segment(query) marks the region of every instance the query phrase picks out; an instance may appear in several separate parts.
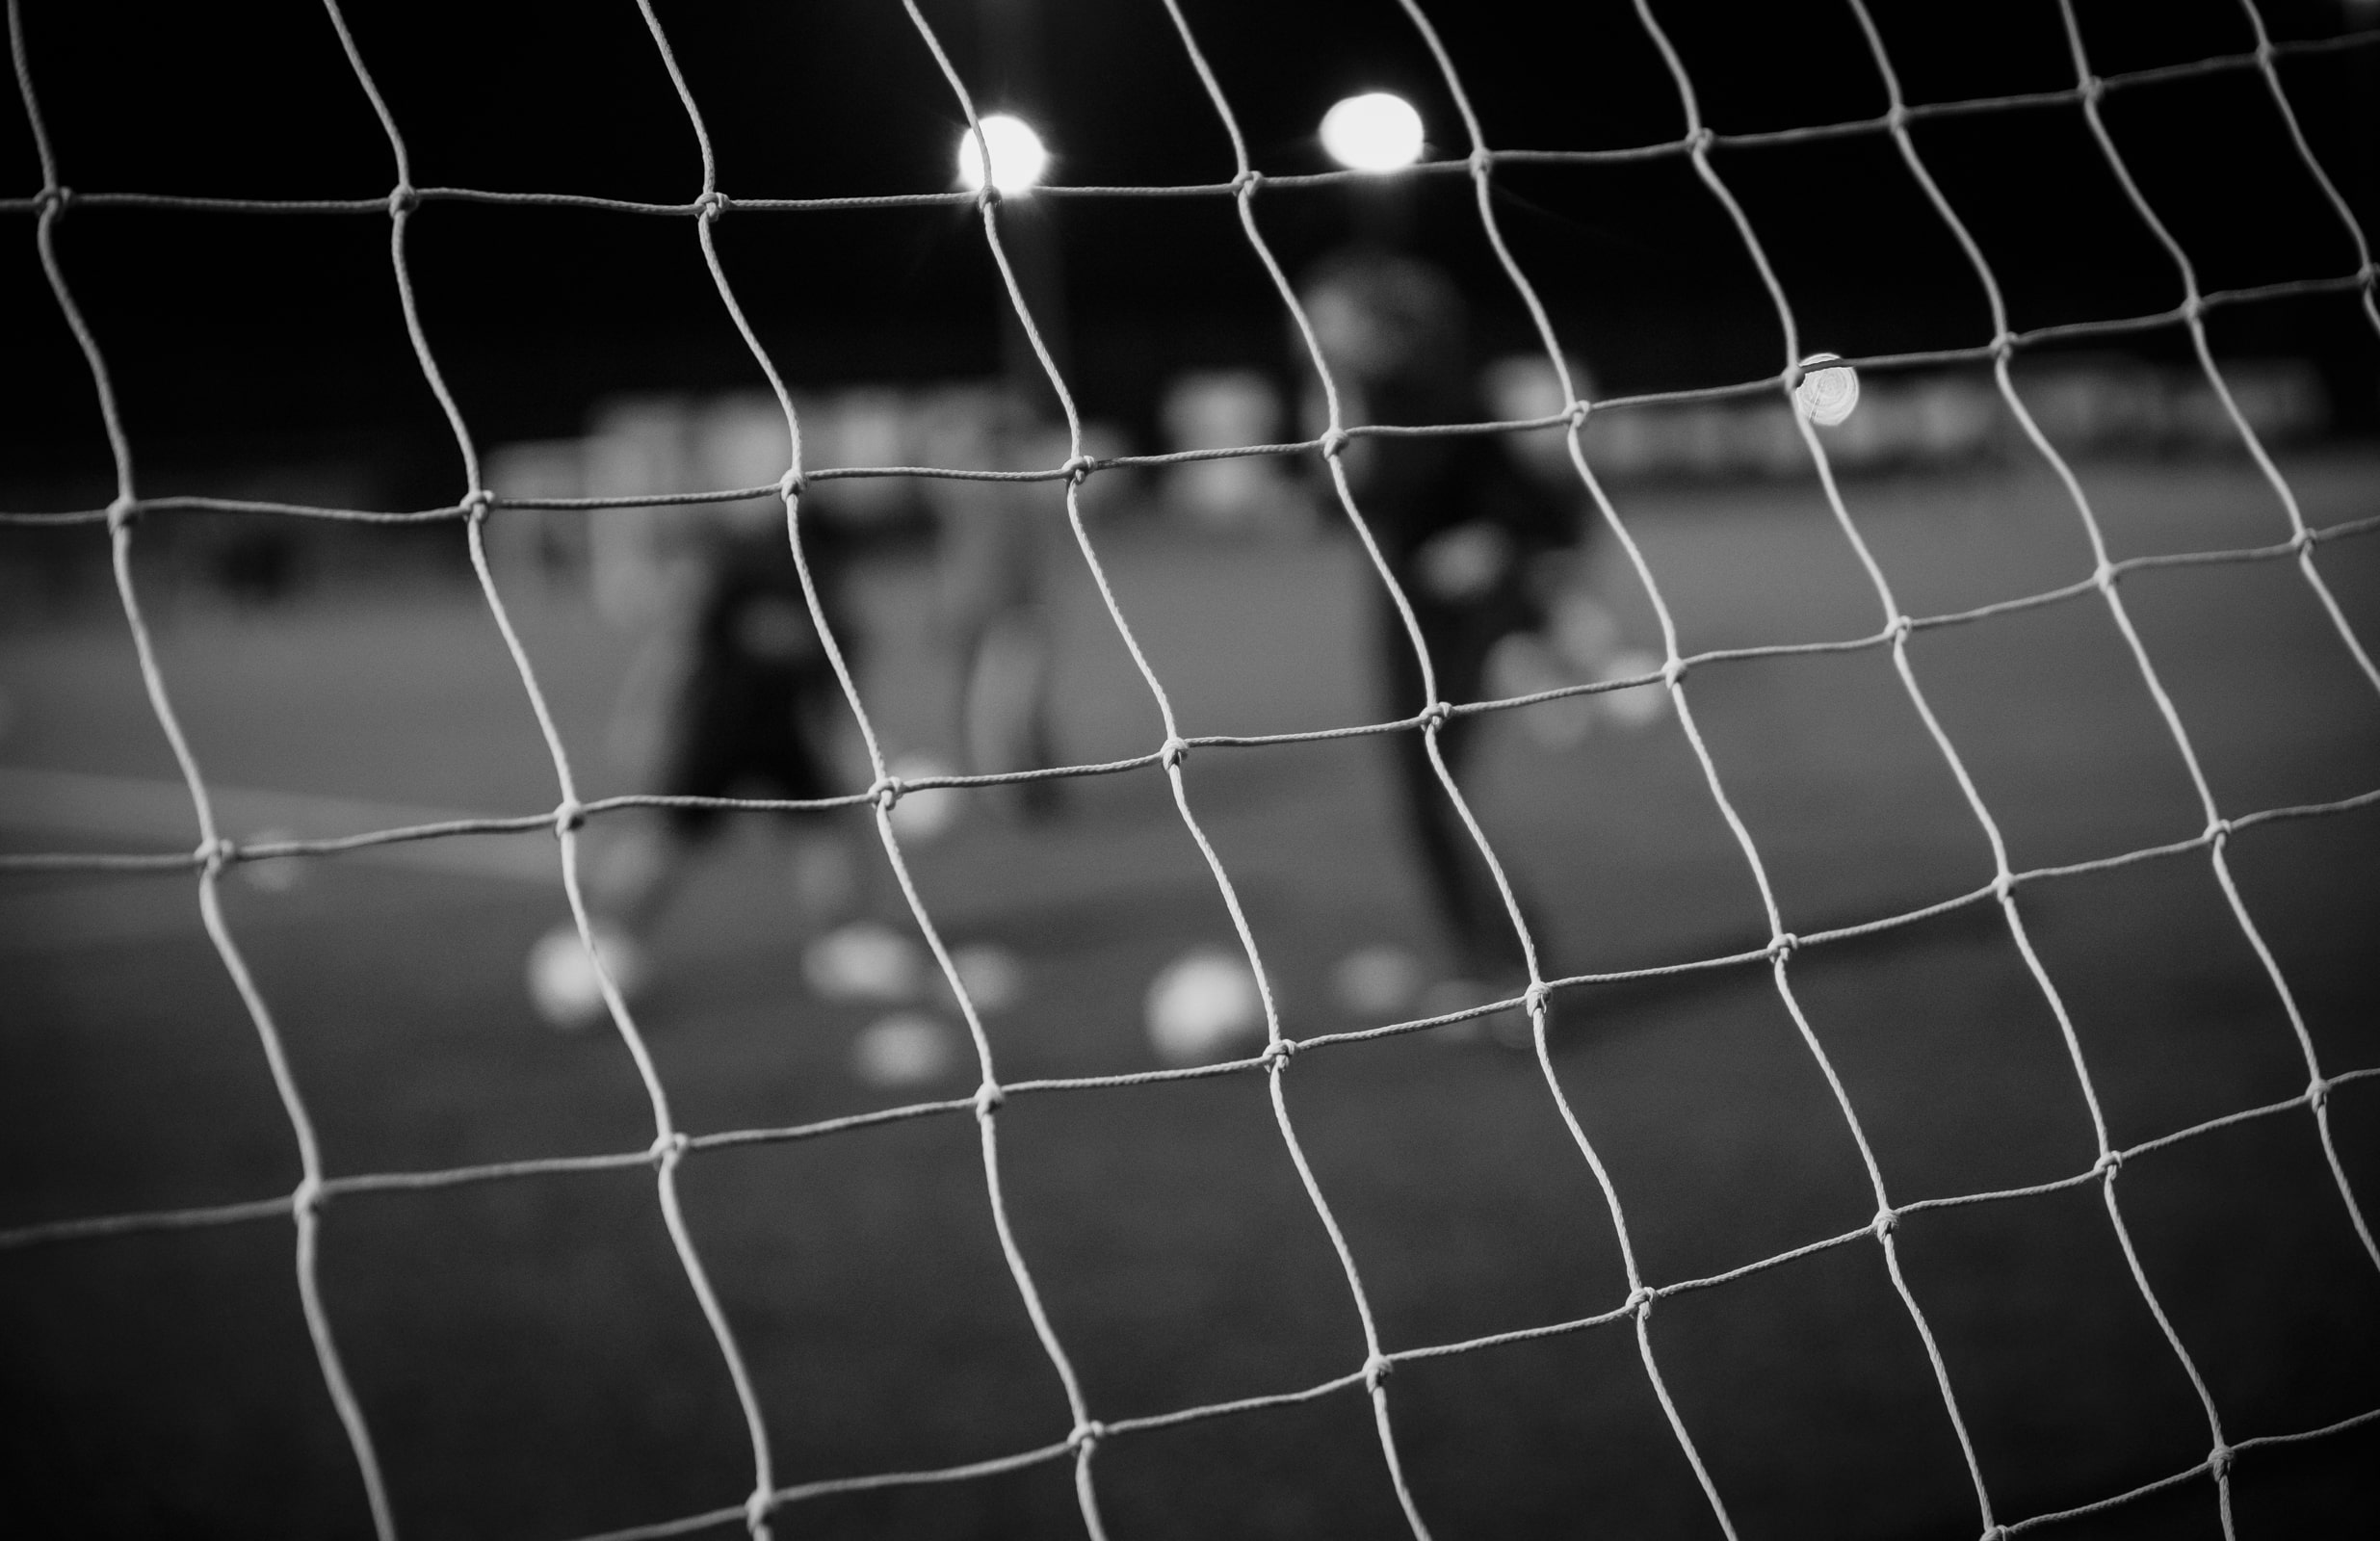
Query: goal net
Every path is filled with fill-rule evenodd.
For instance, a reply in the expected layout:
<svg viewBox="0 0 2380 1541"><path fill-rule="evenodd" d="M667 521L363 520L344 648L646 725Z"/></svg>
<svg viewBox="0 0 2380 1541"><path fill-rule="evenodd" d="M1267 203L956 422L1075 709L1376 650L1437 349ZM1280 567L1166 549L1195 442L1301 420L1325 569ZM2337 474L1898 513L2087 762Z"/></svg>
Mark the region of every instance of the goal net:
<svg viewBox="0 0 2380 1541"><path fill-rule="evenodd" d="M1361 182L1373 171L1268 172L1268 145L1242 126L1225 72L1204 51L1197 0L1150 0L1195 77L1211 119L1198 130L1227 142L1233 175L1195 186L1067 186L1033 194L1070 211L1132 199L1205 200L1236 221L1236 260L1253 260L1276 304L1265 326L1293 337L1319 389L1321 418L1309 435L1288 441L1107 454L1088 422L1050 318L1014 255L1016 195L982 191L772 197L769 189L722 186L696 91L650 0L638 12L680 102L702 179L672 204L568 194L497 194L416 184L403 116L381 92L371 52L334 0L326 7L355 88L370 102L394 170L385 197L306 204L306 213L386 222L389 274L413 357L450 430L465 479L449 504L403 512L150 492L137 476L143 444L119 405L108 339L78 307L75 258L65 233L85 211L134 206L160 215L284 216L275 201L71 186L75 144L53 132L38 33L10 0L11 44L41 184L1 204L48 291L14 295L16 310L47 303L70 331L88 377L42 388L92 396L113 458L117 493L104 509L10 511L12 526L61 525L102 541L154 724L186 788L196 848L157 843L148 850L20 849L0 855L0 877L104 876L112 883L190 882L215 963L238 995L285 1118L301 1177L288 1189L193 1207L50 1216L0 1230L0 1269L88 1247L125 1261L178 1232L286 1227L298 1283L299 1313L374 1529L381 1537L408 1528L408 1477L392 1464L383 1421L397 1416L343 1345L349 1341L327 1256L340 1241L337 1215L388 1198L650 1170L659 1227L715 1349L716 1373L741 1417L740 1485L705 1508L621 1516L605 1535L797 1531L831 1502L865 1493L995 1484L1023 1474L1062 1472L1090 1536L1136 1533L1108 1499L1109 1472L1197 1424L1265 1422L1308 1407L1359 1404L1373 1444L1375 1494L1416 1537L1462 1532L1478 1523L1441 1474L1461 1447L1404 1389L1453 1360L1474 1364L1572 1339L1617 1343L1669 1467L1685 1473L1702 1524L1730 1537L1747 1512L1792 1527L1890 1530L1910 1522L1896 1512L1801 1513L1780 1520L1737 1442L1791 1439L1712 1411L1733 1394L1680 1343L1693 1302L1839 1263L1889 1321L1899 1398L1883 1417L1921 1426L1963 1476L1961 1523L1986 1538L2084 1527L2136 1513L2226 1537L2256 1530L2256 1503L2234 1500L2308 1450L2368 1450L2380 1392L2363 1376L2363 1402L2311 1397L2274 1422L2273 1399L2209 1367L2207 1316L2169 1309L2180 1271L2144 1243L2134 1196L2142 1173L2244 1131L2295 1129L2315 1155L2292 1168L2365 1276L2319 1285L2367 1346L2380 1247L2360 1201L2355 1119L2369 1120L2370 1037L2329 1022L2334 994L2309 1005L2271 879L2243 880L2237 849L2280 830L2334 830L2348 851L2380 797L2367 751L2345 792L2311 800L2245 801L2206 740L2135 598L2144 583L2193 576L2208 605L2244 573L2287 585L2326 667L2352 680L2352 712L2380 708L2369 633L2371 481L2351 473L2341 496L2305 497L2264 437L2290 420L2289 381L2220 356L2210 330L2232 316L2286 305L2324 304L2328 326L2380 333L2376 267L2341 168L2326 163L2301 122L2291 71L2304 61L2367 61L2379 32L2276 42L2253 0L2227 22L2236 50L2110 73L2093 57L2087 4L2057 0L2064 84L1981 100L1909 101L1868 0L1844 1L1885 108L1840 119L1813 99L1796 127L1720 132L1707 118L1669 11L1659 3L1615 8L1666 73L1676 131L1654 143L1591 147L1512 145L1423 0L1380 6L1373 25L1404 32L1437 72L1431 90L1452 107L1427 158L1392 175L1471 191L1470 217L1532 352L1496 421L1383 424L1357 416L1268 218L1287 191ZM820 800L728 797L720 805L870 820L885 870L964 1027L973 1088L775 1127L695 1127L676 1108L634 993L600 976L603 1006L649 1110L650 1143L596 1155L538 1156L419 1170L344 1170L327 1159L293 1032L249 958L225 885L244 869L328 861L359 851L458 848L526 831L548 833L560 855L552 880L590 953L597 951L584 847L590 828L683 801L648 792L596 797L567 746L539 667L517 623L506 523L594 519L620 508L672 510L775 500L868 765L867 785ZM511 816L432 820L329 837L242 839L191 744L176 696L173 651L134 557L160 523L244 512L272 519L416 524L452 529L550 762L551 800ZM756 1147L876 1138L867 1132L923 1120L973 1126L980 1180L971 1201L987 1220L1016 1310L1022 1311L1064 1416L1042 1426L991 1419L968 1460L860 1471L822 1470L778 1423L779 1407L748 1348L750 1323L706 1267L708 1221L681 1201L703 1163ZM419 281L418 227L450 204L568 206L591 217L675 220L715 289L782 427L783 464L741 485L562 497L487 476L488 455L441 367L437 315ZM1020 1105L1133 1096L1132 1088L1236 1080L1261 1088L1308 1221L1334 1262L1350 1331L1332 1374L1217 1399L1120 1407L1103 1399L1066 1313L1051 1305L1066 1270L1090 1274L1084 1288L1145 1288L1102 1272L1097 1253L1057 1257L1022 1218L1037 1202L1003 1134ZM916 876L902 805L926 794L1013 783L1133 778L1163 789L1252 981L1263 1032L1228 1058L1090 1074L1017 1076L1012 1035L1029 1030L979 1010L929 883ZM1163 730L1135 753L1030 770L905 775L807 564L815 505L839 484L893 481L1033 484ZM1615 1249L1619 1286L1594 1310L1453 1338L1403 1337L1370 1282L1383 1267L1346 1216L1347 1161L1315 1159L1300 1079L1417 1044L1441 1030L1499 1015L1527 1022L1528 1058L1495 1061L1557 1123L1590 1205L1571 1217ZM1527 979L1494 1000L1335 1026L1277 990L1283 950L1270 944L1234 847L1216 835L1198 771L1223 759L1410 736L1426 746L1436 785L1493 883ZM946 208L971 221L1021 337L1065 425L1065 452L1043 466L993 472L957 464L820 463L808 456L798 384L745 308L756 289L797 280L782 270L738 270L733 243L746 222L824 220L855 207ZM1084 515L1103 481L1216 462L1311 465L1378 602L1399 616L1422 689L1395 719L1281 731L1208 733L1170 694L1166 659L1145 645L1133 583L1118 580L1105 526ZM1862 1221L1690 1275L1664 1269L1636 1241L1677 1199L1661 1177L1612 1157L1661 1107L1616 1107L1565 1056L1649 993L1718 977L1758 979L1763 1007L1824 1091L1826 1129L1814 1142L1857 1165ZM1426 436L1508 439L1589 512L1596 561L1647 632L1640 666L1486 699L1444 699L1423 631L1347 467L1370 444ZM1440 742L1467 718L1514 721L1562 702L1652 703L1684 751L1660 788L1618 774L1564 795L1622 840L1639 794L1716 822L1727 835L1725 882L1750 883L1766 931L1721 949L1689 938L1630 966L1562 974L1545 944L1546 918L1525 898L1528 843L1499 837ZM1907 1126L1888 1083L1849 1072L1829 1012L1882 942L1960 917L2021 979L2022 1006L2055 1035L2056 1078L2039 1099L2062 1099L2088 1124L2088 1159L2044 1181L1931 1190L1896 1169L1881 1125ZM2198 1455L2085 1493L2014 1473L1980 1422L2001 1409L1989 1336L1945 1327L2003 1306L2003 1338L2025 1338L2061 1309L2054 1291L1999 1293L2000 1262L1984 1255L1914 1266L1919 1235L1951 1212L2024 1211L2081 1196L2119 1261L2133 1328L2155 1335L2158 1372L2183 1388ZM1669 167L1688 179L1765 298L1766 362L1748 374L1713 373L1687 387L1602 396L1579 363L1597 339L1566 334L1505 188L1519 172ZM2120 666L2104 677L2159 736L2156 773L2186 784L2193 828L2178 836L2053 862L2027 861L1963 718L1945 709L1930 644L2086 613L2113 637ZM1896 766L1950 788L1963 823L1955 837L1984 853L1959 889L1899 908L1869 887L1799 932L1777 875L1806 859L1788 811L1751 806L1742 788L1761 778L1714 723L1782 679L1775 669L1867 659L1921 746ZM2092 884L2121 874L2210 883L2226 945L2253 962L2225 1000L2295 1065L2293 1087L2143 1134L2087 1007L2108 988L2072 937L2044 936L2045 918L2090 907ZM1980 324L1958 346L1837 358L1807 329L1763 217L1736 169L1753 154L1854 141L1880 150L1962 269ZM2021 327L2010 283L1930 161L1929 134L2027 114L2065 114L2179 298L2153 311ZM2289 249L2286 275L2233 288L2207 287L2172 210L2137 176L2112 105L2216 78L2246 86L2258 131L2288 153L2254 173L2302 185L2348 263ZM2050 376L2027 373L2080 348L2157 347L2176 361L2169 393L2244 474L2222 483L2274 509L2266 535L2221 544L2141 546L2115 526ZM1687 562L1704 558L1759 567L1763 545L1722 524L1689 541L1643 511L1681 463L1792 480L1813 490L1865 617L1817 640L1735 636L1711 647L1683 611L1711 602ZM2072 560L2048 582L1939 609L1908 596L1943 586L1906 580L1898 564L1912 541L1943 540L1879 510L1915 483L1857 480L1908 446L1912 457L1967 453L1987 431L1961 423L2000 422L2010 470L2035 511L2052 510ZM955 62L946 21L901 0L913 45L932 62L953 121L979 135L994 104ZM1580 1469L1578 1481L1626 1489L1641 1446L1547 1450L1498 1470ZM2048 772L2088 804L2100 770L2083 758ZM2188 1195L2152 1189L2156 1227L2190 1223ZM1527 1395L1556 1399L1602 1391L1552 1372ZM1724 1066L1677 1062L1676 1076L1733 1084ZM1866 391L1870 416L1837 411L1829 392ZM1336 1107L1373 1082L1322 1080ZM1392 1166L1398 1133L1375 1133L1380 1169ZM1708 423L1717 453L1677 448ZM2329 751L2282 737L2274 757ZM2158 472L2165 490L2188 483L2190 466ZM1868 986L1885 994L1913 986L1902 974ZM2347 885L2367 905L2371 873Z"/></svg>

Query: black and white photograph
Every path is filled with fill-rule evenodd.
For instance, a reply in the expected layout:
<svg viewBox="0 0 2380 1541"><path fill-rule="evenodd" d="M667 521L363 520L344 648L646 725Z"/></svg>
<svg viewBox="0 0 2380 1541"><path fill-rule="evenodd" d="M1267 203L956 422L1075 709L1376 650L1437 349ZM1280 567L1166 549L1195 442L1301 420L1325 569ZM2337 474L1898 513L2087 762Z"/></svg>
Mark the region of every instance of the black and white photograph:
<svg viewBox="0 0 2380 1541"><path fill-rule="evenodd" d="M0 147L0 1533L35 1539L1514 1541L2284 1541L2380 1531L2380 0L10 0Z"/></svg>

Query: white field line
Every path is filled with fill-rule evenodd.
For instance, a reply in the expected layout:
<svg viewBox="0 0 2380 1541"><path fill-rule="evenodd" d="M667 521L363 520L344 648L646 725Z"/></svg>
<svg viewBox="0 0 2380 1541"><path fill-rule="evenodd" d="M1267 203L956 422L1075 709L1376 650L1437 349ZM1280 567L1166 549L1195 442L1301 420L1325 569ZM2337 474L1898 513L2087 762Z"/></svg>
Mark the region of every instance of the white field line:
<svg viewBox="0 0 2380 1541"><path fill-rule="evenodd" d="M47 837L100 837L114 843L150 843L160 849L193 849L199 840L188 791L181 781L0 766L0 828L38 832ZM314 795L210 784L219 824L234 841L331 838L386 829L487 817L484 814ZM515 833L458 835L363 848L341 855L431 872L554 886L560 879L559 857L550 831L532 830ZM291 857L287 861L314 861L321 857Z"/></svg>

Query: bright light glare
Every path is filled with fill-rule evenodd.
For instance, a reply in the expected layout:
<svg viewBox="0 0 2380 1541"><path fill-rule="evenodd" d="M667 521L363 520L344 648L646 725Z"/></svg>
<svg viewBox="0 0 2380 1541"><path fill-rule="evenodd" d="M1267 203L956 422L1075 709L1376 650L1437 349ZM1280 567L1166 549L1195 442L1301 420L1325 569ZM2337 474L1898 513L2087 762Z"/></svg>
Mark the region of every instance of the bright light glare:
<svg viewBox="0 0 2380 1541"><path fill-rule="evenodd" d="M1324 149L1342 166L1360 171L1382 173L1402 170L1420 159L1424 146L1424 128L1417 111L1401 98L1388 92L1371 92L1340 100L1325 114L1320 129Z"/></svg>
<svg viewBox="0 0 2380 1541"><path fill-rule="evenodd" d="M983 136L989 146L993 184L1002 195L1023 194L1039 183L1047 168L1048 151L1033 128L1013 116L994 113L980 119ZM981 192L984 182L983 160L974 129L963 134L957 149L957 168L960 183L967 192Z"/></svg>

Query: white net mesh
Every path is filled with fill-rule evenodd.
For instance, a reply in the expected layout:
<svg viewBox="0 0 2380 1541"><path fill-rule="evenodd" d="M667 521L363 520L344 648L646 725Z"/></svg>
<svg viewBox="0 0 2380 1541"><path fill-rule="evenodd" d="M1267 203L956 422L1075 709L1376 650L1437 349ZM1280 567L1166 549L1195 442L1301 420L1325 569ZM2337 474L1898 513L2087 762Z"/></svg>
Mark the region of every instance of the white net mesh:
<svg viewBox="0 0 2380 1541"><path fill-rule="evenodd" d="M1237 157L1237 175L1215 187L1054 189L1070 197L1206 196L1234 203L1248 248L1268 274L1328 393L1328 427L1307 441L1099 459L1006 250L997 193L793 200L727 196L718 185L702 115L649 2L642 15L703 156L699 192L667 209L582 196L506 195L504 200L676 215L690 222L723 309L776 394L793 456L776 484L604 499L504 498L484 484L472 433L429 345L407 262L407 226L427 202L498 199L495 194L414 185L403 134L335 3L328 15L386 136L396 181L387 198L322 207L388 217L394 282L422 375L444 410L467 475L456 504L402 515L193 497L143 498L102 348L81 316L51 233L77 207L127 204L224 211L278 209L271 202L68 192L44 126L15 0L11 41L45 185L0 209L31 217L52 295L86 357L115 459L118 494L107 509L7 515L13 523L103 524L148 701L180 767L200 837L195 852L15 854L0 860L9 872L193 871L205 929L255 1029L302 1165L295 1191L234 1204L50 1222L0 1233L0 1251L55 1246L131 1233L291 1219L305 1323L380 1535L399 1530L370 1425L343 1365L316 1263L322 1209L358 1195L650 1166L670 1243L711 1332L749 1434L751 1488L738 1502L614 1533L661 1536L742 1524L757 1534L827 1493L971 1479L1048 1462L1071 1463L1084 1527L1102 1535L1098 1454L1110 1443L1158 1428L1357 1392L1370 1398L1386 1479L1416 1537L1430 1528L1399 1454L1393 1371L1399 1364L1609 1326L1633 1333L1646 1378L1723 1534L1736 1534L1726 1501L1664 1380L1652 1324L1662 1299L1721 1285L1828 1249L1874 1244L1921 1345L1974 1488L1975 1528L1988 1538L2046 1527L2186 1483L2208 1480L2228 1536L2237 1458L2380 1421L2380 1407L2316 1428L2231 1427L2127 1229L2122 1180L2128 1162L2252 1120L2305 1118L2318 1136L2338 1199L2375 1267L2380 1254L2332 1136L2332 1091L2380 1068L2327 1066L2226 858L2236 832L2275 821L2323 819L2380 802L2380 789L2316 805L2224 810L2125 602L2125 579L2152 566L2285 564L2309 588L2355 667L2380 692L2380 671L2323 576L2323 547L2380 529L2380 516L2313 527L2231 391L2207 337L2207 313L2297 296L2355 296L2376 332L2375 268L2362 229L2298 126L2276 60L2369 41L2275 45L2249 3L2254 51L2113 77L2096 73L2070 0L2060 0L2075 83L2060 91L1912 107L1863 0L1849 0L1891 104L1879 118L1755 135L1714 135L1653 7L1637 0L1636 18L1673 75L1683 131L1667 143L1608 151L1518 151L1486 144L1452 57L1415 0L1402 3L1463 118L1460 155L1417 172L1471 179L1480 226L1562 385L1560 409L1529 420L1389 428L1349 424L1315 331L1259 221L1268 179L1255 170L1230 103L1177 0L1164 4ZM709 798L726 807L873 810L885 859L966 1023L981 1078L977 1092L787 1128L692 1133L682 1127L628 1002L605 980L607 1009L649 1101L653 1138L642 1150L408 1172L330 1173L269 1003L251 976L218 892L236 864L551 827L572 913L592 946L579 856L588 821L679 800L644 795L587 799L485 554L485 529L511 509L585 509L781 497L798 563L805 491L829 480L889 476L1063 483L1073 541L1164 724L1163 741L1131 759L992 776L897 777L804 566L803 583L874 770L867 791L810 802ZM2092 571L2060 588L1947 614L1906 612L1837 487L1825 438L1796 413L1797 438L1875 601L1873 631L1831 641L1683 653L1677 624L1634 533L1599 480L1584 431L1598 415L1682 402L1788 397L1810 386L1804 340L1753 222L1713 161L1714 147L1860 135L1886 139L1988 296L1993 335L1970 347L1846 361L1870 373L1952 363L1988 366L2001 401L2063 492L2096 560ZM222 508L315 519L458 524L551 757L556 805L514 818L446 822L329 839L234 844L222 833L207 781L181 729L130 560L145 516ZM681 1166L719 1147L822 1138L894 1120L971 1116L981 1132L982 1191L1009 1274L1072 1421L997 1460L789 1484L774 1463L760 1395L678 1202ZM1270 1396L1104 1421L1085 1392L1011 1228L1001 1167L1001 1109L1013 1097L1081 1094L1138 1083L1233 1075L1264 1078L1279 1137L1343 1271L1364 1352L1334 1379ZM1006 1082L963 978L909 872L892 812L916 790L1042 778L1161 773L1230 918L1263 1000L1265 1048L1226 1063L1107 1076ZM1382 1339L1355 1254L1301 1145L1290 1099L1298 1058L1517 1007L1528 1013L1545 1090L1602 1193L1626 1270L1626 1295L1596 1315L1473 1340L1393 1348ZM1191 754L1331 738L1417 733L1428 746L1442 787L1494 875L1530 972L1522 994L1448 1015L1292 1039L1237 888L1194 809L1183 767ZM1309 733L1224 737L1185 734L1160 674L1142 651L1076 500L1084 483L1116 467L1286 455L1319 456L1417 651L1425 701L1404 719ZM1706 1278L1657 1280L1638 1268L1621 1193L1556 1072L1548 1038L1550 998L1659 976L1762 967L1835 1099L1873 1191L1873 1222ZM796 402L720 265L716 233L730 214L898 204L970 206L1069 428L1065 461L1030 472L804 464ZM2070 1188L2097 1189L2134 1287L2203 1409L2208 1456L2184 1471L2058 1513L2004 1513L1963 1419L1957 1384L1900 1261L1898 1221L1922 1211L2014 1201ZM1502 861L1436 749L1449 720L1576 695L1664 691L1764 903L1771 935L1765 947L1621 972L1549 979ZM1800 953L1965 907L1993 905L2060 1033L2098 1142L2096 1162L2059 1181L2005 1191L1897 1197L1795 987ZM1371 533L1341 456L1368 435L1513 433L1558 429L1579 484L1634 570L1660 626L1663 655L1653 671L1498 700L1442 701L1421 628ZM1787 931L1763 854L1696 720L1694 678L1738 660L1869 651L1884 654L1994 855L1991 880L1950 901L1811 934ZM2121 1148L2112 1141L2079 1033L2017 901L2028 889L2095 871L2173 860L2207 862L2293 1034L2307 1079L2304 1093ZM2022 871L1910 658L1911 637L2077 600L2105 607L2166 728L2205 816L2194 839L2053 868ZM1733 227L1773 304L1784 346L1773 376L1697 390L1588 401L1530 277L1504 239L1491 192L1500 165L1662 159L1684 161ZM2114 559L2083 485L2011 381L2010 362L2041 344L2181 329L2236 438L2288 515L2289 537L2262 547ZM1998 275L1911 137L1912 122L2048 106L2076 108L2133 211L2170 259L2184 298L2168 311L2014 331ZM2358 254L2355 272L2209 293L2101 121L2107 93L2222 72L2255 77ZM971 129L978 105L922 10L902 1Z"/></svg>

